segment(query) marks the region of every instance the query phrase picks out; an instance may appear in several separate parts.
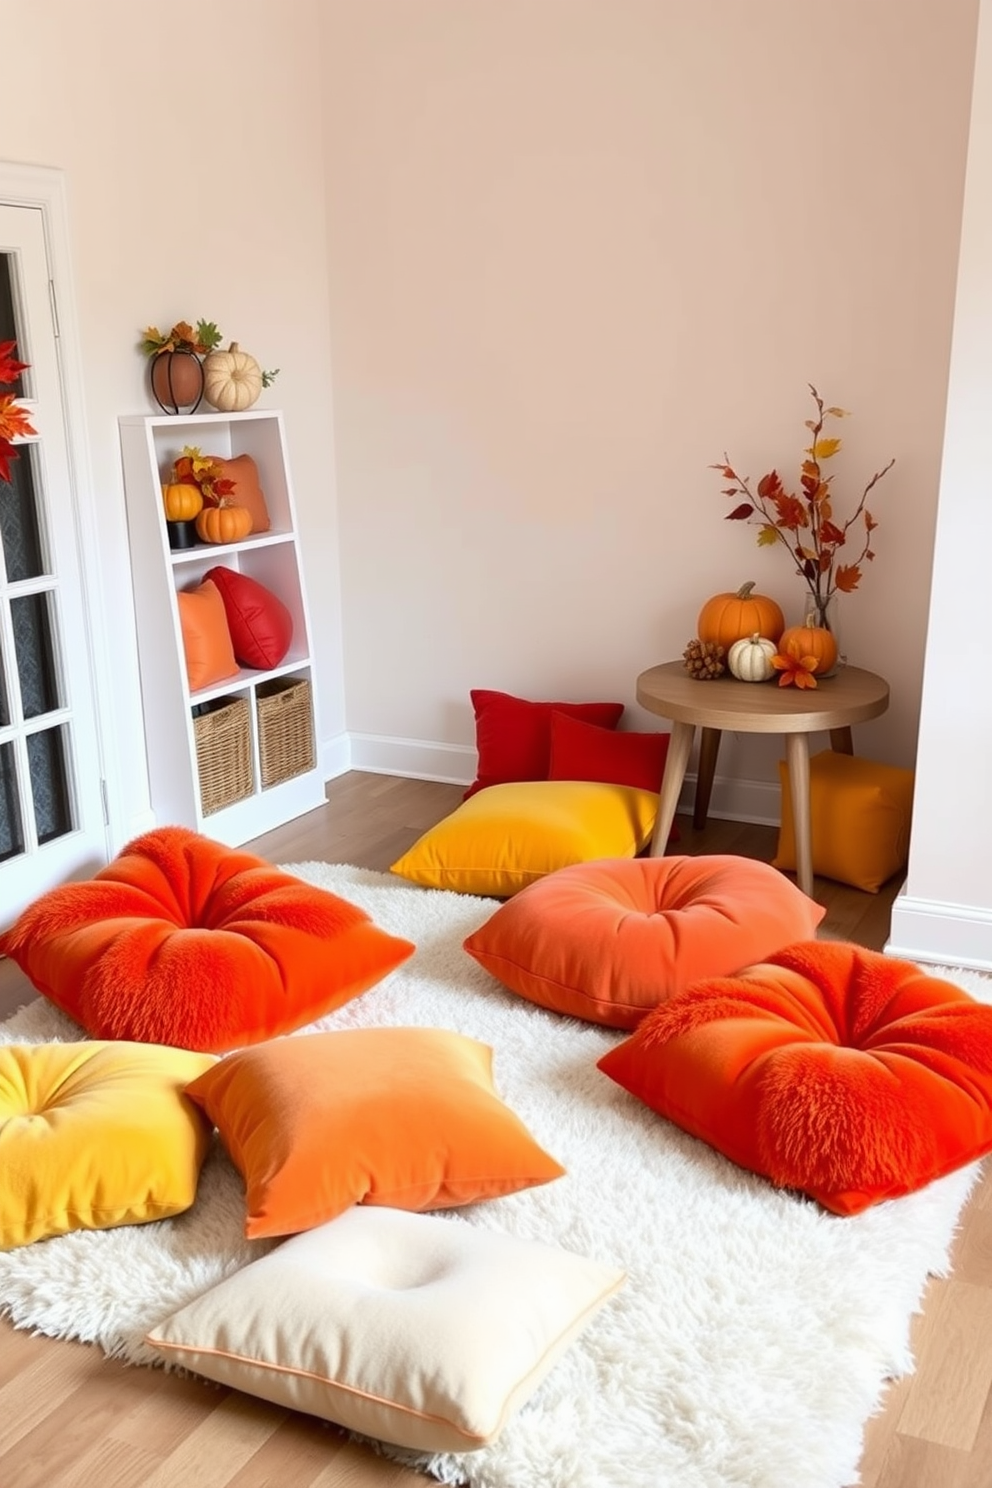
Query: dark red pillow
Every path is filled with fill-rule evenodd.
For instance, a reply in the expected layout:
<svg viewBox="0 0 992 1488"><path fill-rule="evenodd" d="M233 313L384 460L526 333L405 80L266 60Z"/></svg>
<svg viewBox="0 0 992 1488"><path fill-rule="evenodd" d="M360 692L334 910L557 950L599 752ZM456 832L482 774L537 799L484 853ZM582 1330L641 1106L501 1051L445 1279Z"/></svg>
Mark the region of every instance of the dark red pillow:
<svg viewBox="0 0 992 1488"><path fill-rule="evenodd" d="M222 596L235 656L243 667L268 671L280 664L288 652L293 637L293 621L290 612L282 600L260 583L246 575L224 566L215 566L205 576L214 583Z"/></svg>
<svg viewBox="0 0 992 1488"><path fill-rule="evenodd" d="M478 755L477 777L466 793L466 799L477 791L494 784L547 779L550 765L551 743L551 714L557 712L608 729L616 728L624 710L623 703L602 703L534 702L496 691L475 689L470 692L476 720L476 740Z"/></svg>
<svg viewBox="0 0 992 1488"><path fill-rule="evenodd" d="M660 791L670 737L666 732L623 732L588 724L557 710L552 712L550 733L551 745L549 779L589 781L631 786L655 792Z"/></svg>

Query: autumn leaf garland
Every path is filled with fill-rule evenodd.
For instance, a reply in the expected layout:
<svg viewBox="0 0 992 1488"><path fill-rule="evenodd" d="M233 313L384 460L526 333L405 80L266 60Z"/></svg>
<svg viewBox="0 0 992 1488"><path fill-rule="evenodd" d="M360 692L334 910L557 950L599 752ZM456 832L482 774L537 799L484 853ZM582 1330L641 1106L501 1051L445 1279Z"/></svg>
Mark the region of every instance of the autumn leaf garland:
<svg viewBox="0 0 992 1488"><path fill-rule="evenodd" d="M11 393L0 394L0 481L9 483L11 479L11 461L18 457L18 450L12 441L16 438L30 436L37 432L30 423L26 410ZM15 355L16 341L0 342L0 387L12 385L29 365L18 360Z"/></svg>

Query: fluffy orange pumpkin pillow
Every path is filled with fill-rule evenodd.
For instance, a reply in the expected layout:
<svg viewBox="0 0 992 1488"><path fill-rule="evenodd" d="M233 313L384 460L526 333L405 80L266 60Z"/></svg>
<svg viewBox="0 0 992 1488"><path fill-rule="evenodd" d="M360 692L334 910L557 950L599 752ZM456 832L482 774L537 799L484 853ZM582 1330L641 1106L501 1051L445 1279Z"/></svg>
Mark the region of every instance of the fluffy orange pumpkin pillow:
<svg viewBox="0 0 992 1488"><path fill-rule="evenodd" d="M907 1194L992 1150L992 1010L949 982L929 975L912 964L846 943L795 944L738 976L699 981L649 1015L632 1037L599 1059L599 1068L628 1091L741 1166L769 1178L776 1186L802 1191L836 1214L852 1215L877 1202Z"/></svg>
<svg viewBox="0 0 992 1488"><path fill-rule="evenodd" d="M0 952L12 958L41 992L97 1039L122 1039L216 1052L263 1040L304 1025L374 985L409 956L415 946L382 930L356 905L284 873L263 860L179 827L164 827L135 840L91 881L64 885L40 897L0 939Z"/></svg>
<svg viewBox="0 0 992 1488"><path fill-rule="evenodd" d="M187 1086L185 1094L204 1109L217 1128L247 1187L246 1235L249 1239L293 1234L326 1222L358 1202L415 1211L455 1207L520 1190L561 1176L565 1170L537 1144L521 1121L499 1097L492 1082L492 1049L474 1039L442 1029L381 1027L315 1034L278 1040L228 1056Z"/></svg>
<svg viewBox="0 0 992 1488"><path fill-rule="evenodd" d="M812 936L825 911L767 864L729 854L641 859L611 858L564 867L521 890L463 943L467 952L511 990L554 1011L619 1028L633 1029L650 1010L701 976L729 974L797 939Z"/></svg>

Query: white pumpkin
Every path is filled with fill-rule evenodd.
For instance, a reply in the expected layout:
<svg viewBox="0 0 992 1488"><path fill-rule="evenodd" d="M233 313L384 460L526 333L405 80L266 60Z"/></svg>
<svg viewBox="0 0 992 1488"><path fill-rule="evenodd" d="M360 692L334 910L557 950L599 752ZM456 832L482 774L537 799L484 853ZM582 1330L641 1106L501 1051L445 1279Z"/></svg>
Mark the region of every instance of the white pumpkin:
<svg viewBox="0 0 992 1488"><path fill-rule="evenodd" d="M232 342L227 351L213 351L204 361L204 396L210 405L222 412L241 412L252 406L257 400L263 388L263 375L261 367L254 357L242 351L237 342Z"/></svg>
<svg viewBox="0 0 992 1488"><path fill-rule="evenodd" d="M777 645L771 640L756 633L751 636L739 640L731 646L728 655L728 667L734 677L744 682L763 682L769 680L776 671L771 660L777 653Z"/></svg>

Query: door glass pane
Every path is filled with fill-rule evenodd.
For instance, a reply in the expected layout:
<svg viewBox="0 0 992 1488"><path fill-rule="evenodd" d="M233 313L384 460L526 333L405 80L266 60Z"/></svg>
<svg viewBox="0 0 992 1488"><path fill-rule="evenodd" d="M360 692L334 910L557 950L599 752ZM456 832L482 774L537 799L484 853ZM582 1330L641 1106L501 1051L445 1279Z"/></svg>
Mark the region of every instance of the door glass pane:
<svg viewBox="0 0 992 1488"><path fill-rule="evenodd" d="M15 318L13 273L14 267L14 258L11 253L0 254L0 342L17 340L18 335ZM15 383L4 386L3 391L19 397L25 394L23 373ZM28 360L19 346L19 360L24 361Z"/></svg>
<svg viewBox="0 0 992 1488"><path fill-rule="evenodd" d="M10 726L11 721L10 708L5 678L5 665L2 652L2 645L0 645L0 728L5 728Z"/></svg>
<svg viewBox="0 0 992 1488"><path fill-rule="evenodd" d="M10 609L18 674L20 682L22 710L25 719L36 718L61 706L55 656L50 596L46 593L25 595L10 600Z"/></svg>
<svg viewBox="0 0 992 1488"><path fill-rule="evenodd" d="M29 735L26 742L36 830L39 843L43 844L73 829L66 763L67 748L66 729L58 727Z"/></svg>
<svg viewBox="0 0 992 1488"><path fill-rule="evenodd" d="M13 744L0 744L0 861L24 853L24 842L17 787L15 762Z"/></svg>
<svg viewBox="0 0 992 1488"><path fill-rule="evenodd" d="M12 583L38 577L46 572L39 529L35 474L35 452L32 446L20 446L18 458L11 462L9 483L0 480L0 535L7 580Z"/></svg>

